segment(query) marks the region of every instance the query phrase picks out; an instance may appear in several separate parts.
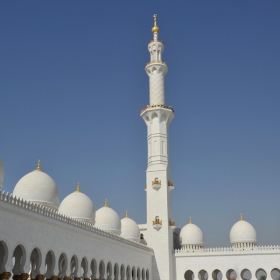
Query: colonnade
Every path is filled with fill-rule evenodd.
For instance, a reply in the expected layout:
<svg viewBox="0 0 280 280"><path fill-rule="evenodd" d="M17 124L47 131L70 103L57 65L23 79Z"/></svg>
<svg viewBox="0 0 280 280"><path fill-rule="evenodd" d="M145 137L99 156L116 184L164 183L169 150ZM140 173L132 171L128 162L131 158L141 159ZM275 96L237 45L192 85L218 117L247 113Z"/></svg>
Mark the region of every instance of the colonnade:
<svg viewBox="0 0 280 280"><path fill-rule="evenodd" d="M2 240L0 240L0 280L6 280L10 279L17 280L95 280L149 280L149 270L144 268L122 264L112 260L110 261L98 260L95 258L89 259L88 257L84 257L79 260L77 255L70 255L63 252L55 255L54 250L49 250L44 256L39 248L34 248L28 256L25 247L21 244L18 245L13 249L9 251L7 244Z"/></svg>
<svg viewBox="0 0 280 280"><path fill-rule="evenodd" d="M260 280L270 279L275 280L280 280L280 265L279 263L279 268L273 268L268 270L270 271L266 271L264 268L257 268L256 270L252 271L249 269L245 268L237 272L233 269L229 269L224 272L224 275L219 269L215 269L212 271L207 271L203 269L200 270L197 274L197 276L191 269L187 270L184 274L184 279L187 280L197 280L195 279L204 280L211 280L209 279L218 280L223 280L221 279L230 280L236 280L240 279L245 280L249 280L253 279Z"/></svg>

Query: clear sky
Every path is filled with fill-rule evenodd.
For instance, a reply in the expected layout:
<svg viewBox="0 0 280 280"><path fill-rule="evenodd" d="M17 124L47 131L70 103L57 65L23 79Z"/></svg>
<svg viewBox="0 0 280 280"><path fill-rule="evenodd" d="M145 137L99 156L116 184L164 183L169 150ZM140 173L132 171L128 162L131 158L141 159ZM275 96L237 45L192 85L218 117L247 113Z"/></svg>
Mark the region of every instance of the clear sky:
<svg viewBox="0 0 280 280"><path fill-rule="evenodd" d="M140 117L140 110L148 104L149 84L144 68L149 59L147 44L152 38L153 13L157 13L161 39L166 43L163 58L168 64L169 70L165 80L166 90L166 103L175 109L175 117L170 127L170 156L172 179L176 185L173 194L173 219L179 227L186 225L189 215L204 232L205 246L229 246L229 234L231 227L239 218L239 213L256 228L260 245L280 244L280 109L280 1L240 1L37 1L0 1L1 46L0 59L0 118L1 122L0 153L5 166L4 189L10 192L21 177L36 168L37 160L41 159L42 169L54 179L59 189L60 201L75 189L76 183L80 181L82 191L92 199L97 210L102 206L106 197L110 205L123 218L126 210L137 223L146 223L146 209L144 185L147 158L146 125Z"/></svg>

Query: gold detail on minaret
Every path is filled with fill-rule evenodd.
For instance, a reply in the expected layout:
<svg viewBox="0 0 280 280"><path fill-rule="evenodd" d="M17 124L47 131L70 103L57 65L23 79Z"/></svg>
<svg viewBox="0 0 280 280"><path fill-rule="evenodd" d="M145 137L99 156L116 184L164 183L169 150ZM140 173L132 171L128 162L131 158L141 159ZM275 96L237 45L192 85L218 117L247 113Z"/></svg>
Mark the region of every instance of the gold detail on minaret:
<svg viewBox="0 0 280 280"><path fill-rule="evenodd" d="M169 226L176 226L176 222L173 221L173 223L170 218L169 222Z"/></svg>
<svg viewBox="0 0 280 280"><path fill-rule="evenodd" d="M168 186L173 187L174 187L174 183L169 181L168 182Z"/></svg>
<svg viewBox="0 0 280 280"><path fill-rule="evenodd" d="M78 181L76 188L76 192L81 192L80 187L80 183Z"/></svg>
<svg viewBox="0 0 280 280"><path fill-rule="evenodd" d="M193 224L192 219L193 218L189 217L189 224Z"/></svg>
<svg viewBox="0 0 280 280"><path fill-rule="evenodd" d="M244 214L240 213L240 221L244 221L243 215Z"/></svg>
<svg viewBox="0 0 280 280"><path fill-rule="evenodd" d="M152 221L152 224L155 225L162 225L162 221L161 219L160 221L158 216L156 216L154 221Z"/></svg>
<svg viewBox="0 0 280 280"><path fill-rule="evenodd" d="M106 198L105 200L104 207L108 207L108 199Z"/></svg>
<svg viewBox="0 0 280 280"><path fill-rule="evenodd" d="M126 211L125 218L129 218L127 209Z"/></svg>
<svg viewBox="0 0 280 280"><path fill-rule="evenodd" d="M153 32L151 33L159 33L160 30L158 26L157 25L156 18L157 20L157 15L155 14L153 15L154 21L154 25L151 31Z"/></svg>
<svg viewBox="0 0 280 280"><path fill-rule="evenodd" d="M157 185L161 185L161 181L159 180L158 180L157 176L154 180L153 182L152 180L152 185L159 184Z"/></svg>

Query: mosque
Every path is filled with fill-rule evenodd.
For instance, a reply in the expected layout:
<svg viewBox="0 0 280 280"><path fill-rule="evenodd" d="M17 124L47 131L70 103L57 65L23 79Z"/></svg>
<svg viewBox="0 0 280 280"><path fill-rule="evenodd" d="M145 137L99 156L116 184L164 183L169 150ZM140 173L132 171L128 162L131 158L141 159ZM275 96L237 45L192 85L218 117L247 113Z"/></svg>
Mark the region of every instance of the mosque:
<svg viewBox="0 0 280 280"><path fill-rule="evenodd" d="M12 279L17 280L35 279L40 280L173 280L211 279L216 280L226 279L231 280L238 279L279 279L280 267L280 246L257 246L257 233L253 226L242 217L233 226L230 232L230 248L205 248L203 233L190 217L189 223L181 229L175 228L172 213L172 194L175 185L171 180L169 157L168 128L174 116L173 107L165 105L164 78L168 70L167 64L161 59L165 44L158 38L159 30L154 14L153 38L148 44L150 60L144 69L149 77L150 93L150 104L143 109L140 114L147 126L148 156L146 175L146 186L147 220L146 224L138 224L126 214L122 220L106 200L102 209L95 210L93 202L82 190L78 182L75 192L70 193L59 205L59 192L53 179L43 171L39 160L37 168L21 178L15 186L12 194L6 193L2 188L4 173L3 163L0 159L0 268L0 280Z"/></svg>

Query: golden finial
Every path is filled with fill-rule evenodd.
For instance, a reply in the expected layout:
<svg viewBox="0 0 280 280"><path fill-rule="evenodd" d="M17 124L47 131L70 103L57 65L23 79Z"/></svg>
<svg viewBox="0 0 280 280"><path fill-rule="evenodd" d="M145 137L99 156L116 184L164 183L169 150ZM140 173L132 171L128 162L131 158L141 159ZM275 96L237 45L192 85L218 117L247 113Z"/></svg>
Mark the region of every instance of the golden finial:
<svg viewBox="0 0 280 280"><path fill-rule="evenodd" d="M127 209L126 211L125 218L129 218Z"/></svg>
<svg viewBox="0 0 280 280"><path fill-rule="evenodd" d="M38 160L37 169L35 170L40 171L41 171L41 163L40 159Z"/></svg>
<svg viewBox="0 0 280 280"><path fill-rule="evenodd" d="M243 216L242 212L241 214L240 212L240 221L244 221Z"/></svg>
<svg viewBox="0 0 280 280"><path fill-rule="evenodd" d="M151 33L159 33L160 30L158 26L157 27L157 22L156 21L157 15L155 14L153 15L154 21L154 25L151 31L153 32Z"/></svg>
<svg viewBox="0 0 280 280"><path fill-rule="evenodd" d="M108 207L108 199L106 198L105 200L104 207Z"/></svg>
<svg viewBox="0 0 280 280"><path fill-rule="evenodd" d="M78 181L76 188L76 192L81 192L80 189L80 183Z"/></svg>
<svg viewBox="0 0 280 280"><path fill-rule="evenodd" d="M193 218L189 217L189 224L193 224L192 219Z"/></svg>

